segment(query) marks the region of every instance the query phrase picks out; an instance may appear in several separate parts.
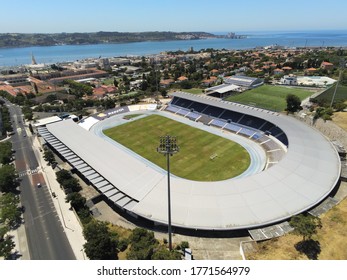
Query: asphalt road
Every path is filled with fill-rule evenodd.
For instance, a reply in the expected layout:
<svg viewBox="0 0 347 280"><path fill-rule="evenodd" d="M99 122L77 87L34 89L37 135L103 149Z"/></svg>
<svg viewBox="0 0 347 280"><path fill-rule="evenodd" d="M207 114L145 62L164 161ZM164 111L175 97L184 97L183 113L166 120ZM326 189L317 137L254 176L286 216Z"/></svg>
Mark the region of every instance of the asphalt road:
<svg viewBox="0 0 347 280"><path fill-rule="evenodd" d="M13 127L15 133L11 138L15 155L15 163L20 181L20 191L21 203L25 210L23 215L26 235L28 243L28 247L30 255L30 259L37 260L72 260L76 258L65 233L64 228L58 216L47 186L34 153L32 143L32 136L30 132L27 134L23 121L21 107L6 103L9 105ZM41 187L36 186L40 183Z"/></svg>

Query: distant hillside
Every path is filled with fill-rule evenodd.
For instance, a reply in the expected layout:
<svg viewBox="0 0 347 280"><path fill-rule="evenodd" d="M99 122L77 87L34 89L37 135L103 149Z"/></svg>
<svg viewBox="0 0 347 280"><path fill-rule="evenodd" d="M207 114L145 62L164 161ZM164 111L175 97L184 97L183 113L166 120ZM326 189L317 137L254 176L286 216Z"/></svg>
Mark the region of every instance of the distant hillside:
<svg viewBox="0 0 347 280"><path fill-rule="evenodd" d="M143 41L158 41L181 40L190 40L210 38L216 38L225 37L203 32L138 32L134 33L126 32L98 32L94 33L55 33L51 34L45 33L35 33L31 34L19 33L0 33L0 47L14 47L37 46L69 45L93 44L110 43L140 42Z"/></svg>

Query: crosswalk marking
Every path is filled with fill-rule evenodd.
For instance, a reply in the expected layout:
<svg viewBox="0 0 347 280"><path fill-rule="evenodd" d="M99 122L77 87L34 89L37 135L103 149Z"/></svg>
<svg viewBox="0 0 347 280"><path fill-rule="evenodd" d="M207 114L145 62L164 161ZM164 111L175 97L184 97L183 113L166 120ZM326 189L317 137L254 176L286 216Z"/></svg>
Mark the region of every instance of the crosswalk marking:
<svg viewBox="0 0 347 280"><path fill-rule="evenodd" d="M19 172L18 175L20 177L28 176L34 174L38 173L39 172L41 168L39 167L35 169L30 169L23 171Z"/></svg>

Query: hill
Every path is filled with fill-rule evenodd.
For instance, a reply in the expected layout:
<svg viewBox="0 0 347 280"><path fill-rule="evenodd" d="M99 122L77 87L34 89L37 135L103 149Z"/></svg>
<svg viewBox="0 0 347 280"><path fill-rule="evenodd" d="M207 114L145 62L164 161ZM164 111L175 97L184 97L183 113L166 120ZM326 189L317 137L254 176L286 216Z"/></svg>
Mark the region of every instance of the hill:
<svg viewBox="0 0 347 280"><path fill-rule="evenodd" d="M38 46L69 45L93 44L112 43L141 42L142 41L159 41L182 40L191 40L211 38L219 38L220 36L204 32L158 32L160 31L152 32L107 32L99 31L101 32L85 33L34 33L30 34L24 33L0 33L0 47L15 47Z"/></svg>

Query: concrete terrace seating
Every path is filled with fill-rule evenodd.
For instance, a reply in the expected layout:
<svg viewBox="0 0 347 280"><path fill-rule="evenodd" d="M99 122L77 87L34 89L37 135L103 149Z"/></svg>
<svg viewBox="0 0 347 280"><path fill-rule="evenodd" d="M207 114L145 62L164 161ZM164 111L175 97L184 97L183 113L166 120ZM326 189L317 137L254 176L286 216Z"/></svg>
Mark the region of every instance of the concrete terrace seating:
<svg viewBox="0 0 347 280"><path fill-rule="evenodd" d="M179 108L176 112L176 114L184 116L188 114L190 111L186 109L182 108Z"/></svg>
<svg viewBox="0 0 347 280"><path fill-rule="evenodd" d="M218 126L216 127L221 127L221 128L225 126L227 123L226 121L217 119L214 119L211 123L211 125Z"/></svg>
<svg viewBox="0 0 347 280"><path fill-rule="evenodd" d="M201 116L198 120L198 121L203 123L207 125L209 125L212 120L212 118L205 115L201 115Z"/></svg>
<svg viewBox="0 0 347 280"><path fill-rule="evenodd" d="M192 120L196 121L201 115L197 113L193 112L190 112L190 114L189 112L187 116L186 114L186 117Z"/></svg>
<svg viewBox="0 0 347 280"><path fill-rule="evenodd" d="M180 108L169 105L169 106L166 107L165 110L173 113L177 113L180 109Z"/></svg>
<svg viewBox="0 0 347 280"><path fill-rule="evenodd" d="M237 133L241 128L241 127L235 124L229 123L224 127L224 129Z"/></svg>
<svg viewBox="0 0 347 280"><path fill-rule="evenodd" d="M253 129L245 128L243 127L239 133L240 134L250 137L254 135L256 132L257 131L251 130Z"/></svg>

